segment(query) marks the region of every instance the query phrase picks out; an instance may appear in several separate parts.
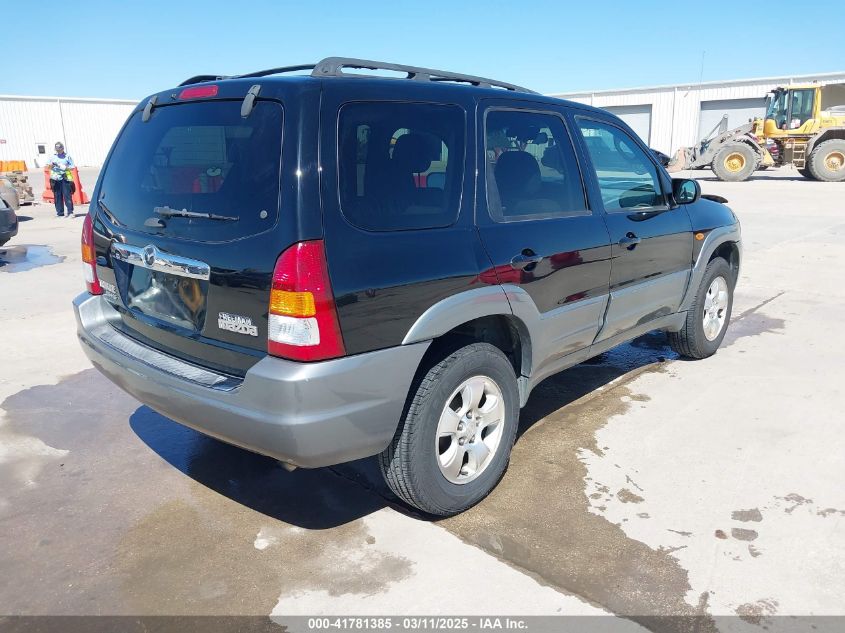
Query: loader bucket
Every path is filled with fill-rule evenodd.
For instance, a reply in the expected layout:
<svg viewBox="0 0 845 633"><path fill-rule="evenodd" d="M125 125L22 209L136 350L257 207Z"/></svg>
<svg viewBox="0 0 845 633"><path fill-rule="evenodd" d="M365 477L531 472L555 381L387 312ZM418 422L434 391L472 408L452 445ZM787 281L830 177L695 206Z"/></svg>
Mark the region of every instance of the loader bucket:
<svg viewBox="0 0 845 633"><path fill-rule="evenodd" d="M672 158L666 168L668 173L674 173L690 168L688 167L689 161L689 148L680 148Z"/></svg>

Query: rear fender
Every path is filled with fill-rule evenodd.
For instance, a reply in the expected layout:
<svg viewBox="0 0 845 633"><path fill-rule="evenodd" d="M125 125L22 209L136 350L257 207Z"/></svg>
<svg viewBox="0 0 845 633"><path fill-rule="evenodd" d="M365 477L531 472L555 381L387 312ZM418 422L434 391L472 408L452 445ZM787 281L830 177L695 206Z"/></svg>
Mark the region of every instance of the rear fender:
<svg viewBox="0 0 845 633"><path fill-rule="evenodd" d="M826 128L809 140L807 144L806 154L808 157L814 146L827 140L838 139L845 139L845 126L834 127Z"/></svg>
<svg viewBox="0 0 845 633"><path fill-rule="evenodd" d="M438 338L466 323L486 316L504 316L509 317L519 337L521 353L521 370L522 376L518 377L522 406L527 398L527 378L542 359L536 357L542 351L531 344L537 333L540 315L529 295L523 290L515 286L490 285L459 293L438 302L426 310L411 327L403 340L403 345L411 344Z"/></svg>

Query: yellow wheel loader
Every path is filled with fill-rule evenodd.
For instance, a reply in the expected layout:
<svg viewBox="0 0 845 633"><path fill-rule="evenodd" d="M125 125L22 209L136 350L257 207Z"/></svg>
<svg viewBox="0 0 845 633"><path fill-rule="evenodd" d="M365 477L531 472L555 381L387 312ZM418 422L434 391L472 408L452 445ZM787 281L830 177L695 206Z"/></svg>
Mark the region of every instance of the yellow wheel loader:
<svg viewBox="0 0 845 633"><path fill-rule="evenodd" d="M697 146L679 149L667 168L671 172L710 166L717 177L725 181L742 181L748 179L755 170L766 167L794 165L803 176L810 179L836 182L845 181L845 84L806 84L775 88L767 97L765 119L759 118L732 130L727 130L727 117L703 140Z"/></svg>

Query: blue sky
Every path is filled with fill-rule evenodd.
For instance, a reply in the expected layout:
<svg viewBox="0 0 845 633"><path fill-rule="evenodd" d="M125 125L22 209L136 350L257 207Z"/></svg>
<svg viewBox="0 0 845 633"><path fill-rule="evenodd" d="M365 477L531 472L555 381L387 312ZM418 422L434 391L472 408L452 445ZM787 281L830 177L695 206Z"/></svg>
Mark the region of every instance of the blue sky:
<svg viewBox="0 0 845 633"><path fill-rule="evenodd" d="M4 54L14 70L0 73L0 94L104 97L138 99L200 73L231 74L282 65L312 62L330 55L362 57L446 69L505 80L545 92L615 88L699 81L704 50L703 81L777 75L841 71L845 61L833 54L841 39L841 19L813 20L811 36L787 35L787 29L807 11L794 2L768 1L605 2L521 1L508 2L372 1L347 2L243 0L239 2L181 0L111 1L81 1L64 4L57 12L36 17L37 30L52 41L44 46L36 45L30 29L18 28L4 34ZM775 49L777 42L792 42L782 50Z"/></svg>

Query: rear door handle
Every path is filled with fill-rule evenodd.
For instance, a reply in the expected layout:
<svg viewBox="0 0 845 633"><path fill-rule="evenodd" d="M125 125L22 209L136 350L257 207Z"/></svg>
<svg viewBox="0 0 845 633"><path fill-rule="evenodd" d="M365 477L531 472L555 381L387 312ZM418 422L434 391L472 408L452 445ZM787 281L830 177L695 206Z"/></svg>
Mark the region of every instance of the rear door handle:
<svg viewBox="0 0 845 633"><path fill-rule="evenodd" d="M631 250L638 244L643 240L637 236L633 232L629 232L618 241L618 245L626 247Z"/></svg>
<svg viewBox="0 0 845 633"><path fill-rule="evenodd" d="M532 249L524 249L521 253L513 257L510 262L511 267L515 269L520 270L527 268L528 266L535 265L543 260L543 256L536 254Z"/></svg>

